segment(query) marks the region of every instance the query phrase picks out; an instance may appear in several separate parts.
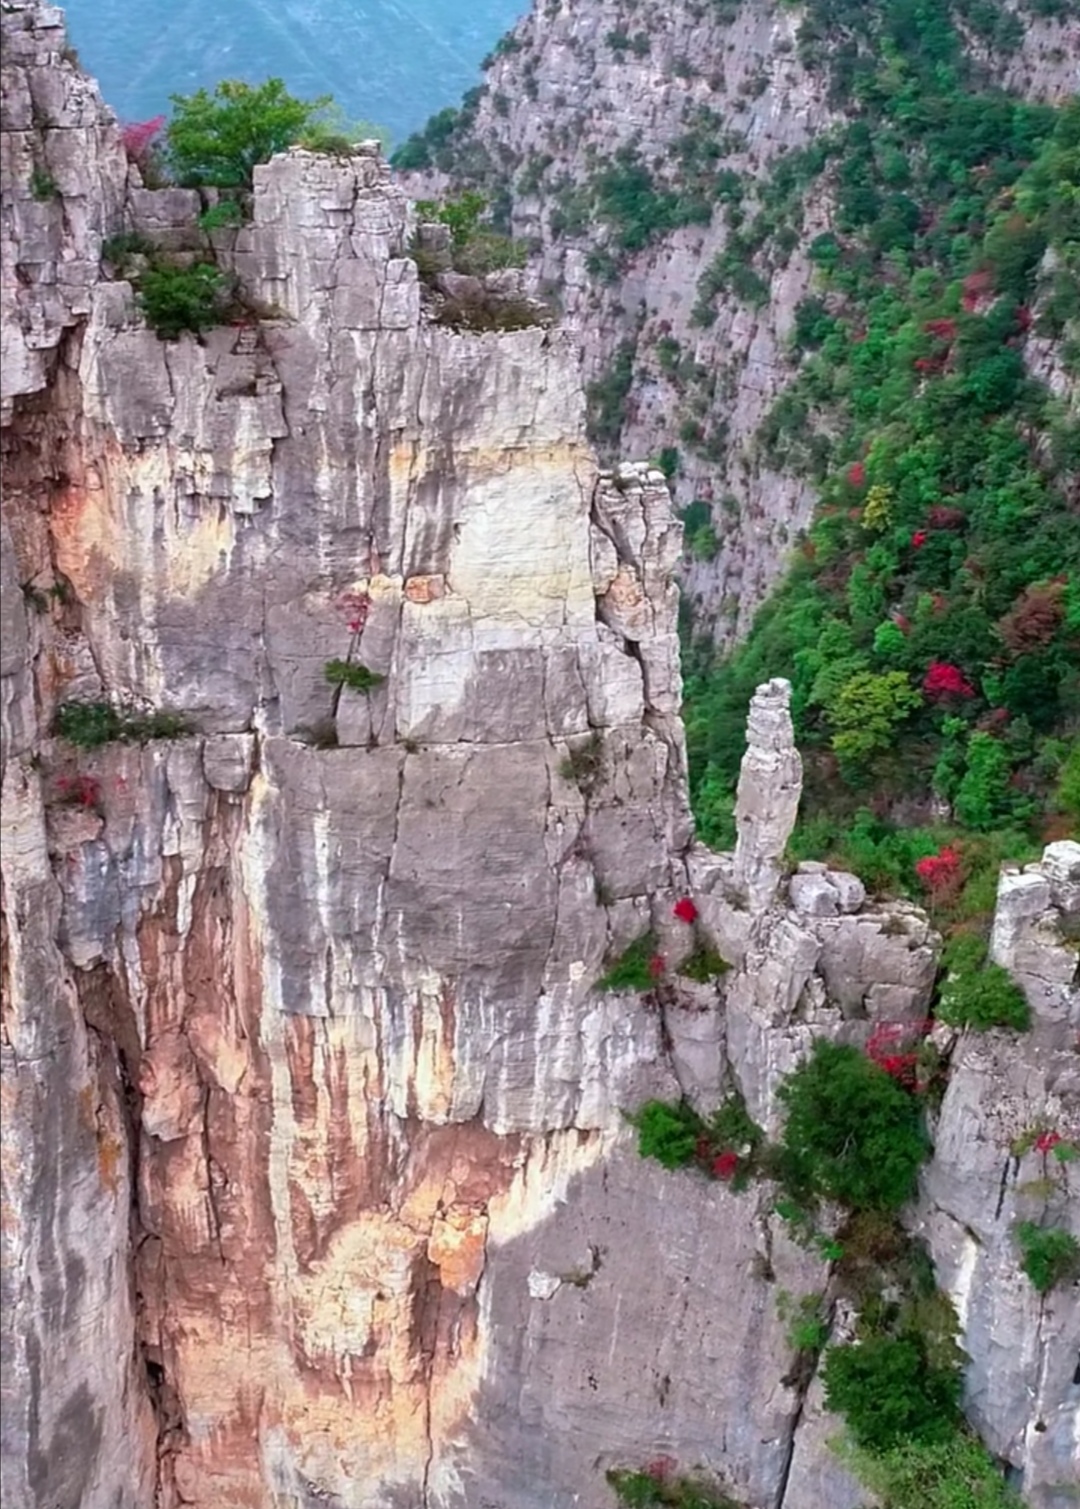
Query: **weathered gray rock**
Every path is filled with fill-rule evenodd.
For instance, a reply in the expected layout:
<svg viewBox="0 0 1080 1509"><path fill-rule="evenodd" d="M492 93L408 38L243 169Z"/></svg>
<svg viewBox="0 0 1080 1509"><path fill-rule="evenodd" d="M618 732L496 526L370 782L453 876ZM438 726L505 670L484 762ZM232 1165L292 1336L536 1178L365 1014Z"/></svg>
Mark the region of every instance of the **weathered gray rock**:
<svg viewBox="0 0 1080 1509"><path fill-rule="evenodd" d="M780 882L784 853L796 820L802 785L802 763L795 745L789 709L791 683L776 678L758 689L751 702L747 732L747 749L741 765L735 812L737 832L733 880L751 912L760 913L772 904Z"/></svg>
<svg viewBox="0 0 1080 1509"><path fill-rule="evenodd" d="M1076 924L1080 914L1080 844L1066 840L1047 846L1042 861L1020 872L1006 868L1001 875L990 945L990 959L1008 969L1022 989L1033 1011L1044 1021L1080 1026L1080 976L1076 948Z"/></svg>

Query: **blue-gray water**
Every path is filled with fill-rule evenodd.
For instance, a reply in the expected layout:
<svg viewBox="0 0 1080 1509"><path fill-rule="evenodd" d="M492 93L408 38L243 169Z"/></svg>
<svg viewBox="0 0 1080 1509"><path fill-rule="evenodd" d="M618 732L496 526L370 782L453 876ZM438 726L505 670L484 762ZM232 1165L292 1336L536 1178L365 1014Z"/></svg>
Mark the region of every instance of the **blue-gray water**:
<svg viewBox="0 0 1080 1509"><path fill-rule="evenodd" d="M528 0L66 0L69 35L86 69L98 78L107 101L124 121L141 120L168 110L169 93L187 93L230 76L257 82L269 76L282 76L293 92L307 98L331 92L351 120L365 120L387 127L397 144L437 109L458 102L462 93L480 80L479 61L528 6Z"/></svg>

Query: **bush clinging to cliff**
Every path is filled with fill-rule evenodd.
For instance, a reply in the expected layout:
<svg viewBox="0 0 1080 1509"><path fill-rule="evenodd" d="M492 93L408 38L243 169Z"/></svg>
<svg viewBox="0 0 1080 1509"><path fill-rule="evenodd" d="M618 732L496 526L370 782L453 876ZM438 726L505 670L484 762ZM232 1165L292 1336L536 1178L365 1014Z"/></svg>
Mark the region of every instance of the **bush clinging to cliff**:
<svg viewBox="0 0 1080 1509"><path fill-rule="evenodd" d="M176 340L184 332L197 333L223 322L226 279L214 266L199 262L191 267L178 267L160 263L143 272L139 283L138 300L148 323L162 340Z"/></svg>
<svg viewBox="0 0 1080 1509"><path fill-rule="evenodd" d="M917 1171L930 1148L918 1102L858 1049L818 1039L810 1057L789 1075L777 1092L788 1113L776 1163L779 1176L793 1200L803 1205L821 1198L833 1200L853 1210L892 1210L900 1208L914 1193Z"/></svg>

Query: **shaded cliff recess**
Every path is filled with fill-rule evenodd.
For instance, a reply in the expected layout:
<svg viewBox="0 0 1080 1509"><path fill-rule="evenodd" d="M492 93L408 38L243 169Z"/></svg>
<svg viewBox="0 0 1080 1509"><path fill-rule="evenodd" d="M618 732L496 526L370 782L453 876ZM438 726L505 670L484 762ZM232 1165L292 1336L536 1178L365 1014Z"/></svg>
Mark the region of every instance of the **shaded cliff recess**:
<svg viewBox="0 0 1080 1509"><path fill-rule="evenodd" d="M936 914L873 893L849 870L790 857L804 780L790 679L763 676L749 705L730 853L697 842L689 808L675 577L684 537L660 466L595 461L573 329L554 323L527 270L467 260L517 261L489 222L455 242L456 193L417 213L373 143L292 147L255 166L232 224L211 221L208 188L157 187L70 53L60 12L33 0L3 5L3 493L1 690L4 1492L13 1509L312 1509L611 1509L612 1502L857 1509L869 1488L900 1509L912 1456L851 1407L866 1359L885 1356L909 1390L907 1424L925 1425L912 1366L939 1379L947 1447L994 1507L1008 1503L1000 1463L1034 1509L1066 1509L1076 1451L1076 1238L1079 846L1061 837L1001 875L988 948L992 968L942 955ZM833 1147L813 1105L835 1105L838 1063L857 1103L907 1147L884 1201L865 1148ZM202 268L214 319L161 324L146 301L148 274Z"/></svg>

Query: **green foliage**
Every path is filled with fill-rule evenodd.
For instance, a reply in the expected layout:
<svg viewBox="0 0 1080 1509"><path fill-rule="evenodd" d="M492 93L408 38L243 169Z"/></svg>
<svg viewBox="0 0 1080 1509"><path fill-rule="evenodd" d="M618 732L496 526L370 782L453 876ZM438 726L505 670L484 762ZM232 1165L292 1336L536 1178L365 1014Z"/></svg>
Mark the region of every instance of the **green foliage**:
<svg viewBox="0 0 1080 1509"><path fill-rule="evenodd" d="M961 1427L939 1441L905 1441L879 1454L847 1446L839 1454L859 1479L889 1509L1022 1509L1021 1500L1008 1485L983 1444Z"/></svg>
<svg viewBox="0 0 1080 1509"><path fill-rule="evenodd" d="M918 1102L866 1056L855 1048L817 1039L811 1055L783 1083L778 1093L787 1113L778 1162L778 1174L790 1197L804 1207L823 1197L857 1210L896 1210L914 1194L918 1169L929 1148Z"/></svg>
<svg viewBox="0 0 1080 1509"><path fill-rule="evenodd" d="M737 1505L719 1489L697 1476L673 1475L666 1471L611 1469L606 1472L606 1480L615 1492L618 1503L626 1509L738 1509Z"/></svg>
<svg viewBox="0 0 1080 1509"><path fill-rule="evenodd" d="M230 189L251 189L253 169L294 144L312 127L317 115L331 103L329 95L309 102L292 98L281 79L272 77L257 87L238 80L220 81L212 95L204 88L191 95L171 95L174 113L167 127L168 161L177 181L184 186L214 186Z"/></svg>
<svg viewBox="0 0 1080 1509"><path fill-rule="evenodd" d="M1080 1244L1068 1231L1058 1228L1044 1228L1029 1221L1018 1224L1016 1235L1021 1252L1021 1266L1035 1289L1042 1294L1080 1274Z"/></svg>
<svg viewBox="0 0 1080 1509"><path fill-rule="evenodd" d="M971 734L967 746L965 770L954 799L954 810L957 818L964 826L977 831L985 831L1001 825L1004 820L1013 816L1016 808L1016 795L1010 784L1012 765L1008 750L1002 742L987 733L976 731Z"/></svg>
<svg viewBox="0 0 1080 1509"><path fill-rule="evenodd" d="M686 708L693 802L703 838L727 841L746 707L755 685L777 674L792 679L794 723L806 768L803 820L851 818L850 788L884 814L935 789L951 802L964 831L992 835L1034 820L1050 802L1061 764L1049 758L1050 744L1075 729L1080 713L1080 617L1053 609L1051 590L1075 603L1080 579L1080 537L1069 507L1080 451L1080 428L1053 396L1026 376L1021 348L1030 325L1080 333L1080 102L1054 110L990 91L971 74L944 0L913 8L902 0L860 7L842 0L809 0L798 44L806 60L830 72L838 107L858 99L858 114L820 143L809 177L826 178L840 203L835 229L810 246L818 284L796 312L793 342L804 355L798 379L779 399L757 437L762 460L807 477L820 491L819 515L794 554L788 579L761 611L746 643L722 660L702 645L687 654ZM730 296L739 268L772 267L781 254L775 231L743 231L699 287L699 316L706 320L718 290ZM966 695L915 697L935 661L957 669ZM785 183L783 159L759 192L766 207L807 191L807 183ZM1048 246L1057 270L1048 275L1040 259Z"/></svg>
<svg viewBox="0 0 1080 1509"><path fill-rule="evenodd" d="M162 340L176 340L184 332L196 333L222 323L225 315L226 281L220 272L210 264L198 263L188 268L159 263L144 271L139 282L138 299L148 324Z"/></svg>
<svg viewBox="0 0 1080 1509"><path fill-rule="evenodd" d="M730 970L731 966L717 951L706 944L699 944L692 954L679 966L678 974L697 983L708 983L721 977Z"/></svg>
<svg viewBox="0 0 1080 1509"><path fill-rule="evenodd" d="M821 1293L812 1293L801 1296L797 1301L783 1289L777 1296L777 1308L781 1319L787 1323L786 1340L793 1350L817 1353L826 1344L830 1330L830 1321L824 1297Z"/></svg>
<svg viewBox="0 0 1080 1509"><path fill-rule="evenodd" d="M425 200L417 201L416 210L421 221L445 224L451 231L451 264L454 271L474 276L481 276L495 271L523 266L527 257L524 246L495 231L489 223L489 202L483 194L471 190L441 202ZM422 251L414 247L413 253L423 277L428 271ZM535 316L526 323L536 324Z"/></svg>
<svg viewBox="0 0 1080 1509"><path fill-rule="evenodd" d="M638 1149L640 1156L654 1159L670 1170L686 1166L695 1160L697 1145L706 1130L704 1120L685 1102L670 1103L658 1100L653 1100L646 1103L630 1120L638 1132Z"/></svg>
<svg viewBox="0 0 1080 1509"><path fill-rule="evenodd" d="M695 500L679 513L684 526L684 540L686 549L695 560L708 562L715 558L719 550L719 539L712 518L711 504L703 500Z"/></svg>
<svg viewBox="0 0 1080 1509"><path fill-rule="evenodd" d="M355 144L363 141L378 140L385 154L389 150L390 134L383 128L369 121L350 121L336 102L327 102L321 109L319 118L311 120L298 138L298 144L307 150L331 156L347 157L354 155Z"/></svg>
<svg viewBox="0 0 1080 1509"><path fill-rule="evenodd" d="M132 257L152 254L154 250L153 244L143 233L133 232L122 232L103 239L100 252L101 260L122 271Z"/></svg>
<svg viewBox="0 0 1080 1509"><path fill-rule="evenodd" d="M586 388L590 436L598 446L612 448L617 445L622 429L625 405L633 379L636 345L633 340L624 340L616 347L610 367L604 376L588 384Z"/></svg>
<svg viewBox="0 0 1080 1509"><path fill-rule="evenodd" d="M1060 775L1054 795L1055 805L1062 811L1080 820L1080 740L1073 747L1061 768Z"/></svg>
<svg viewBox="0 0 1080 1509"><path fill-rule="evenodd" d="M656 938L651 932L647 932L632 943L610 966L604 974L596 983L594 988L600 991L643 991L651 989L656 984L649 965L656 955Z"/></svg>
<svg viewBox="0 0 1080 1509"><path fill-rule="evenodd" d="M826 716L833 729L832 746L842 761L860 765L877 751L891 745L897 728L922 702L921 694L911 687L907 674L901 671L891 671L881 674L860 670L843 682L826 701Z"/></svg>
<svg viewBox="0 0 1080 1509"><path fill-rule="evenodd" d="M385 675L373 672L362 664L337 658L328 661L324 668L325 679L333 686L344 686L362 693L367 693L385 681Z"/></svg>
<svg viewBox="0 0 1080 1509"><path fill-rule="evenodd" d="M638 1150L641 1156L654 1158L670 1169L684 1167L692 1163L712 1177L727 1182L736 1194L745 1189L754 1175L762 1171L767 1155L764 1134L748 1115L741 1096L732 1093L706 1121L686 1102L649 1101L634 1115L627 1118L638 1130Z"/></svg>
<svg viewBox="0 0 1080 1509"><path fill-rule="evenodd" d="M448 106L431 117L421 131L413 134L392 155L391 164L400 171L414 171L427 169L435 166L444 167L452 164L451 146L455 135L462 125L461 112Z"/></svg>
<svg viewBox="0 0 1080 1509"><path fill-rule="evenodd" d="M204 211L198 218L199 228L206 232L210 232L220 229L237 227L243 223L244 217L243 207L237 200L226 198Z"/></svg>
<svg viewBox="0 0 1080 1509"><path fill-rule="evenodd" d="M97 748L113 742L142 743L155 739L172 739L182 737L191 732L189 722L182 715L161 711L143 714L122 710L104 702L68 702L57 708L52 733L78 748Z"/></svg>
<svg viewBox="0 0 1080 1509"><path fill-rule="evenodd" d="M934 1367L916 1335L868 1337L856 1343L827 1349L822 1366L826 1408L844 1416L846 1428L856 1445L874 1453L885 1452L911 1442L937 1442L948 1440L956 1428L962 1379L959 1369Z"/></svg>
<svg viewBox="0 0 1080 1509"><path fill-rule="evenodd" d="M1021 1033L1031 1025L1030 1008L1022 992L1004 968L987 960L985 939L968 934L958 934L947 943L943 961L947 973L940 990L935 1014L950 1025L986 1030L1002 1026Z"/></svg>
<svg viewBox="0 0 1080 1509"><path fill-rule="evenodd" d="M47 170L35 165L31 171L30 182L30 189L32 197L39 202L47 202L59 196L58 185L53 177Z"/></svg>
<svg viewBox="0 0 1080 1509"><path fill-rule="evenodd" d="M652 240L680 226L690 224L708 224L711 218L711 206L697 195L659 186L634 146L624 146L618 150L609 164L595 174L590 187L597 218L614 229L616 244L622 251L631 253L641 250Z"/></svg>

